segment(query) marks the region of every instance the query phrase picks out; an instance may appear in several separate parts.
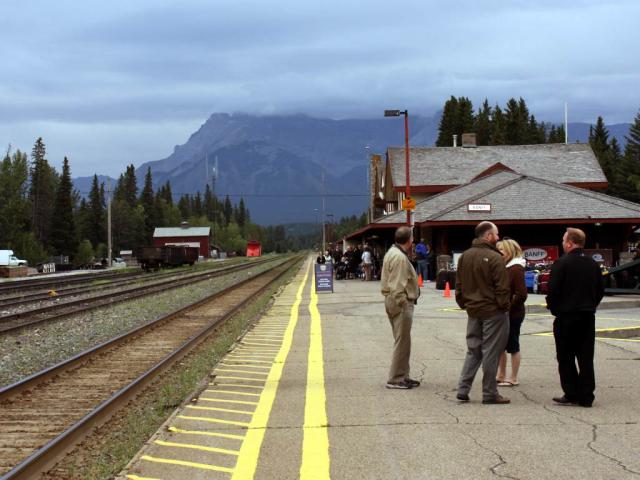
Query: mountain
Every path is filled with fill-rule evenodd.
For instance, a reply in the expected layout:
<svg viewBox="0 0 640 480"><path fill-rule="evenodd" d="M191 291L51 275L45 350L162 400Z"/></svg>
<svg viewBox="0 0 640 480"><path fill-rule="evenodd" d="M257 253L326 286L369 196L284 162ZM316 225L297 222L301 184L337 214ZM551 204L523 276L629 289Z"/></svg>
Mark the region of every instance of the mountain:
<svg viewBox="0 0 640 480"><path fill-rule="evenodd" d="M217 160L218 167L215 182L215 194L222 199L227 194L235 204L243 197L253 221L262 224L273 224L297 222L315 222L325 198L325 213L332 214L334 219L353 214L359 215L367 209L368 189L368 153L384 153L387 147L404 144L403 118L387 118L336 120L315 118L304 115L260 115L215 113L182 145L176 146L172 154L163 159L142 164L137 168L137 177L141 185L150 166L156 188L170 180L174 195L203 193L207 182L212 183L212 173ZM441 111L432 117L410 116L410 145L433 146L436 140ZM587 142L590 123L569 123L569 142ZM616 136L623 147L629 124L607 125L611 137ZM92 177L74 179L75 188L85 196L89 193ZM99 176L100 181L106 181L107 177Z"/></svg>
<svg viewBox="0 0 640 480"><path fill-rule="evenodd" d="M315 221L316 209L322 212L322 198L324 193L326 213L337 219L344 215L360 214L367 209L368 189L368 152L383 152L390 145L401 145L404 141L403 119L335 120L314 118L303 115L277 116L259 116L220 113L212 115L183 145L176 146L173 153L164 159L143 164L137 170L137 178L142 179L150 166L155 185L162 185L169 179L174 195L203 193L207 180L207 171L210 181L216 160L218 166L214 192L220 198L229 195L234 203L242 197L250 211L252 220L261 224L268 224ZM410 117L411 143L433 144L439 118Z"/></svg>
<svg viewBox="0 0 640 480"><path fill-rule="evenodd" d="M88 176L86 177L78 177L73 180L73 184L75 189L80 195L82 197L88 198L90 193L93 180L93 176ZM104 183L106 191L108 185L110 180L111 184L111 189L115 188L118 180L104 175L98 175L98 180L99 184Z"/></svg>

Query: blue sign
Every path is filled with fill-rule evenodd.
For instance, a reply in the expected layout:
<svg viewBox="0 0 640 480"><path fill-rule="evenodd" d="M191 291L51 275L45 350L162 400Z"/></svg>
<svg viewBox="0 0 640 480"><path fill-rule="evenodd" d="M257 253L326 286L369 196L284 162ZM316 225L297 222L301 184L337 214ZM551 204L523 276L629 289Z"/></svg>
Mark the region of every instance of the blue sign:
<svg viewBox="0 0 640 480"><path fill-rule="evenodd" d="M315 289L316 293L323 292L329 292L333 293L333 265L330 263L326 264L315 264Z"/></svg>

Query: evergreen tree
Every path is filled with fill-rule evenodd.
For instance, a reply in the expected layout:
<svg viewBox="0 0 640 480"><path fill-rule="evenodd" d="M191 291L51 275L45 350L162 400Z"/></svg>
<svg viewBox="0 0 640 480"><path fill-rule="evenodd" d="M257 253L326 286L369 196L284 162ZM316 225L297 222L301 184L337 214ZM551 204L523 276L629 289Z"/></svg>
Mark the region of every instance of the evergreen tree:
<svg viewBox="0 0 640 480"><path fill-rule="evenodd" d="M16 249L24 234L30 229L30 208L27 196L28 168L28 162L27 155L18 150L12 155L8 151L0 164L0 247Z"/></svg>
<svg viewBox="0 0 640 480"><path fill-rule="evenodd" d="M528 110L524 101L521 97L519 102L512 98L507 103L505 115L505 142L509 145L521 145L527 143L529 128L529 117Z"/></svg>
<svg viewBox="0 0 640 480"><path fill-rule="evenodd" d="M506 143L505 134L505 120L504 115L501 108L497 104L493 111L491 126L490 145L503 145Z"/></svg>
<svg viewBox="0 0 640 480"><path fill-rule="evenodd" d="M613 179L613 167L611 163L612 159L609 153L610 146L609 143L609 133L604 123L603 119L600 115L597 119L596 125L590 127L589 139L589 143L605 175L610 183Z"/></svg>
<svg viewBox="0 0 640 480"><path fill-rule="evenodd" d="M452 95L445 103L444 108L439 127L439 133L436 142L436 146L441 147L452 146L453 136L456 132L456 124L458 108L458 100Z"/></svg>
<svg viewBox="0 0 640 480"><path fill-rule="evenodd" d="M231 202L228 195L225 198L224 204L223 211L225 226L228 226L231 220L233 211Z"/></svg>
<svg viewBox="0 0 640 480"><path fill-rule="evenodd" d="M473 106L471 100L466 97L460 97L458 100L458 108L456 118L455 132L458 136L458 144L462 145L462 133L472 133L474 130L475 119L473 113Z"/></svg>
<svg viewBox="0 0 640 480"><path fill-rule="evenodd" d="M144 213L144 233L145 243L151 243L153 236L154 229L158 226L158 215L157 213L152 181L152 176L150 168L149 166L146 174L144 186L140 196L140 205L142 206Z"/></svg>
<svg viewBox="0 0 640 480"><path fill-rule="evenodd" d="M56 194L53 212L51 219L51 245L53 250L56 254L74 256L77 250L78 243L73 213L72 186L69 163L66 156L63 162L63 168L59 186Z"/></svg>
<svg viewBox="0 0 640 480"><path fill-rule="evenodd" d="M636 116L629 130L629 134L625 137L627 142L624 155L622 158L620 166L620 196L628 200L636 202L640 202L640 111Z"/></svg>
<svg viewBox="0 0 640 480"><path fill-rule="evenodd" d="M193 200L193 204L192 215L199 217L204 216L204 212L203 208L202 199L200 192L198 191L195 196Z"/></svg>
<svg viewBox="0 0 640 480"><path fill-rule="evenodd" d="M237 214L236 219L235 217L236 222L241 229L241 230L244 229L246 221L246 213L245 206L243 198L241 198L237 209Z"/></svg>
<svg viewBox="0 0 640 480"><path fill-rule="evenodd" d="M481 108L478 112L475 119L474 130L476 134L476 139L477 145L485 146L490 144L491 132L491 122L492 110L487 99L485 99Z"/></svg>
<svg viewBox="0 0 640 480"><path fill-rule="evenodd" d="M106 242L106 230L105 199L104 184L99 184L97 175L94 175L91 188L89 195L88 212L89 221L88 219L89 230L80 238L85 238L91 241L92 245L96 246L100 243Z"/></svg>
<svg viewBox="0 0 640 480"><path fill-rule="evenodd" d="M180 212L181 216L183 220L187 220L192 214L192 204L190 195L186 194L181 196L178 202L177 206Z"/></svg>
<svg viewBox="0 0 640 480"><path fill-rule="evenodd" d="M40 241L45 247L48 246L50 238L51 217L53 210L54 200L57 183L55 172L50 166L46 158L46 151L45 144L40 136L36 141L32 151L32 162L30 171L31 181L29 196L31 201L32 209L31 226L36 239Z"/></svg>

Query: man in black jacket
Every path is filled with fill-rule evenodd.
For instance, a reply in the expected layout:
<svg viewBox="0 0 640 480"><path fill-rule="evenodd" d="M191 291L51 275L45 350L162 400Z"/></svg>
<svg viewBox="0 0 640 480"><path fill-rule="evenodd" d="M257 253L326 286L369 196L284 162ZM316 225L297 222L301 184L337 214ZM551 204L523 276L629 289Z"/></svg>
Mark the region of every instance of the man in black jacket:
<svg viewBox="0 0 640 480"><path fill-rule="evenodd" d="M561 397L553 397L554 402L564 405L578 404L584 407L591 407L594 399L595 381L593 360L595 340L595 311L603 296L604 286L601 271L597 263L583 253L586 236L582 230L575 228L567 228L562 244L565 255L555 262L552 268L548 294L546 298L548 308L555 317L554 326L554 333L561 386L565 395Z"/></svg>

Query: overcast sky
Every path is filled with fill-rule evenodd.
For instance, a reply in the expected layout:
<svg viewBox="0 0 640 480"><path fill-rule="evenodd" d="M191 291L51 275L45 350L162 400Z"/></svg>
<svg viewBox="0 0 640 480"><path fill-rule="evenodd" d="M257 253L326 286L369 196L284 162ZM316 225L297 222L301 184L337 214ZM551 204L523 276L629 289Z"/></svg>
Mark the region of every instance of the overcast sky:
<svg viewBox="0 0 640 480"><path fill-rule="evenodd" d="M0 144L29 151L38 135L44 137L50 162L58 168L66 154L70 159L73 177L101 173L116 176L129 164L165 158L214 112L300 113L329 118L379 117L384 108L407 108L413 113L433 115L450 95L469 96L476 106L485 98L502 105L509 98L523 96L537 119L560 122L565 101L569 102L570 121L593 121L601 114L608 124L631 121L640 108L640 63L638 59L640 6L639 0L554 0L382 1L218 0L52 1L2 0L0 7Z"/></svg>

